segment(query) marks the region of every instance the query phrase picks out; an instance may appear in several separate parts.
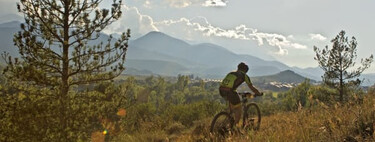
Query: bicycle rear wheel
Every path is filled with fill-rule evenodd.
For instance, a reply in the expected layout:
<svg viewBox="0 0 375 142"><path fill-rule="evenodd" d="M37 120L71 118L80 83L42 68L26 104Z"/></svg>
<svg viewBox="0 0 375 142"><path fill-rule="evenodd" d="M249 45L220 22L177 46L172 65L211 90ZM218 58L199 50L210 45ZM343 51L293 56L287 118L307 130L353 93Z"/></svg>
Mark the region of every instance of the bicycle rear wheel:
<svg viewBox="0 0 375 142"><path fill-rule="evenodd" d="M245 108L243 118L243 127L247 130L252 130L250 129L257 130L260 128L261 118L261 113L259 108L257 104L253 103L249 103Z"/></svg>
<svg viewBox="0 0 375 142"><path fill-rule="evenodd" d="M220 138L224 138L231 133L232 128L234 123L234 119L231 117L229 113L225 112L220 112L214 117L211 123L210 131L213 136Z"/></svg>

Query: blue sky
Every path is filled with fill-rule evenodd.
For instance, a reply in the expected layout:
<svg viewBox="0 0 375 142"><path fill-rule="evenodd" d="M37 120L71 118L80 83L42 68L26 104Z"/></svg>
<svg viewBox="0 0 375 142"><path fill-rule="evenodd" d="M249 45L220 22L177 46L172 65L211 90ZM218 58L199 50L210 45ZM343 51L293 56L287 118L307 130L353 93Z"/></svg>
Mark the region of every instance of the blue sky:
<svg viewBox="0 0 375 142"><path fill-rule="evenodd" d="M314 57L313 46L315 45L322 48L326 45L331 46L330 41L333 38L342 30L346 31L348 36L355 36L359 44L357 48L358 58L358 63L360 58L365 58L375 53L375 46L372 41L375 33L375 0L259 0L125 0L123 8L123 17L118 21L106 29L106 33L113 33L126 30L129 27L132 31L133 39L141 36L151 31L159 31L184 40L194 43L208 42L220 45L236 53L243 54L249 54L269 60L277 60L290 66L307 67L317 67L317 62L312 58ZM15 4L15 0L1 0L0 13L4 14L9 13L16 13ZM113 0L103 0L101 7L107 7ZM374 62L372 66L367 72L375 72Z"/></svg>

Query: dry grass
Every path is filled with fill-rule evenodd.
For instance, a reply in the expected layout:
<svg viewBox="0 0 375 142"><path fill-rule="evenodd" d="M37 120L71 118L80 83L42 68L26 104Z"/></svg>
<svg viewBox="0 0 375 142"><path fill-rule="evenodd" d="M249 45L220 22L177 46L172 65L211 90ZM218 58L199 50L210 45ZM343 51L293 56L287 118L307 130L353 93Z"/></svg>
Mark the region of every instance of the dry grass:
<svg viewBox="0 0 375 142"><path fill-rule="evenodd" d="M269 116L265 116L262 118L261 129L257 131L250 131L243 135L236 134L227 138L226 140L213 139L209 132L210 118L194 123L194 126L188 129L182 130L180 125L176 124L170 127L169 131L145 132L132 135L124 135L119 141L183 141L213 141L254 142L287 142L294 141L298 142L323 141L346 141L350 142L363 141L375 141L375 135L374 131L375 127L375 95L369 95L362 100L364 101L353 100L352 102L342 105L337 103L336 105L329 107L320 102L316 102L320 105L310 108L301 109L297 112L282 112ZM170 132L178 130L178 133Z"/></svg>
<svg viewBox="0 0 375 142"><path fill-rule="evenodd" d="M286 112L264 117L263 118L260 131L251 131L244 135L234 135L226 139L225 141L238 141L271 142L308 141L306 142L315 141L346 141L350 142L361 141L375 141L375 135L374 131L375 123L375 95L365 97L361 102L355 101L342 105L338 103L336 105L329 107L322 103L318 102L320 105L313 108L303 109L297 112ZM207 131L200 134L193 133L186 135L179 136L179 141L211 141L209 134L207 134L209 122L205 126L199 125L197 126L205 131Z"/></svg>

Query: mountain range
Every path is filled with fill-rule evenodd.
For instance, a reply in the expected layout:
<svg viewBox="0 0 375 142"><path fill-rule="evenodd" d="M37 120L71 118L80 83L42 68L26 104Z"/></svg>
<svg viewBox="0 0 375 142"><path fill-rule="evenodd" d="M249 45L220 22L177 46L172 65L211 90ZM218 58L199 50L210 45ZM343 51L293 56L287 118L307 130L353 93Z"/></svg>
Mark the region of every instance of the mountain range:
<svg viewBox="0 0 375 142"><path fill-rule="evenodd" d="M307 78L298 74L293 71L289 70L285 70L285 71L280 72L276 74L265 76L253 77L250 79L254 82L259 83L267 83L274 82L287 83L291 84L295 83L299 83L304 81L309 78ZM309 80L312 82L317 82L314 80Z"/></svg>
<svg viewBox="0 0 375 142"><path fill-rule="evenodd" d="M319 81L323 72L319 67L302 69L297 67L290 67L278 61L270 61L261 59L252 55L238 54L232 52L221 46L210 43L190 44L184 40L175 38L161 32L151 32L141 37L130 41L127 53L127 60L125 64L126 69L125 74L144 75L154 74L158 75L173 76L180 74L193 74L202 78L221 79L227 73L232 70L235 70L238 63L243 62L247 63L250 67L249 76L265 76L274 75L287 70L291 71L304 77ZM14 21L0 24L0 52L8 52L13 56L18 56L17 48L14 47L13 42L13 35L20 30L20 22ZM375 75L370 74L366 77L370 77L367 83L372 85L375 80ZM93 43L98 43L107 39L108 35L102 33L102 37Z"/></svg>
<svg viewBox="0 0 375 142"><path fill-rule="evenodd" d="M195 74L199 76L211 78L221 78L229 71L236 69L236 65L240 62L246 62L250 67L250 76L262 76L275 74L285 70L292 70L297 73L318 81L321 75L316 73L323 73L322 71L318 72L313 68L303 69L294 67L290 67L278 61L268 61L249 55L236 54L223 47L209 43L204 43L192 45L180 39L175 38L160 32L151 32L129 43L128 55L127 59L131 60L135 59L140 60L158 60L164 62L174 62L187 68L184 70L180 70L180 74ZM146 67L140 69L148 70ZM159 74L157 71L153 73Z"/></svg>

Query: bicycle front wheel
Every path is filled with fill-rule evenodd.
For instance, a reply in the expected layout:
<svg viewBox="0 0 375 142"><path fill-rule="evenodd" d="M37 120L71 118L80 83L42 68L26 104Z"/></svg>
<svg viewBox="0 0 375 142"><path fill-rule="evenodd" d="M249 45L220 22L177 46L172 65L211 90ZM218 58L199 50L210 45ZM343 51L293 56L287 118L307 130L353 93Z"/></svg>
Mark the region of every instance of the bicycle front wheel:
<svg viewBox="0 0 375 142"><path fill-rule="evenodd" d="M254 130L258 130L260 128L261 118L261 113L259 108L257 104L253 103L248 103L244 110L243 121L243 127L247 130L253 129Z"/></svg>
<svg viewBox="0 0 375 142"><path fill-rule="evenodd" d="M232 129L234 123L234 119L231 117L229 113L225 112L220 112L214 117L211 123L210 131L212 135L220 138L224 138L228 135L229 135Z"/></svg>

